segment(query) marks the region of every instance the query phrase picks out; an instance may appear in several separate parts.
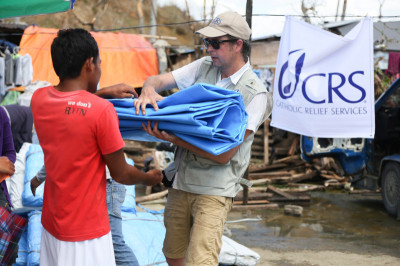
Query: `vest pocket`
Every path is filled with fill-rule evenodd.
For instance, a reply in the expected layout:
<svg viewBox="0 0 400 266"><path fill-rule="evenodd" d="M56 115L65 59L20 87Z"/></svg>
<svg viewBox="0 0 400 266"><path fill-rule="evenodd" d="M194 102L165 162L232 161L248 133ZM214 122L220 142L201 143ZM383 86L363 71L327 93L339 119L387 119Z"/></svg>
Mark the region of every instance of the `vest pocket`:
<svg viewBox="0 0 400 266"><path fill-rule="evenodd" d="M186 160L182 165L183 169L183 176L179 175L179 178L183 178L188 185L192 185L208 187L225 189L230 180L232 180L231 173L231 166L229 161L227 164L221 164L199 156L193 156L190 160Z"/></svg>

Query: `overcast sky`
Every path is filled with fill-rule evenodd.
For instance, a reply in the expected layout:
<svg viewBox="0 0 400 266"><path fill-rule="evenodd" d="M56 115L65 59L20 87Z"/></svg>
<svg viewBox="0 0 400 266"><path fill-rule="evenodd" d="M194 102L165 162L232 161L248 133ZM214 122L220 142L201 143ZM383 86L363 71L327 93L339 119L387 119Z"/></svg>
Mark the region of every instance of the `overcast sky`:
<svg viewBox="0 0 400 266"><path fill-rule="evenodd" d="M254 16L252 22L253 38L268 36L275 34L281 34L285 20L284 15L302 15L301 8L301 0L253 0L253 15L257 14L280 15L283 16ZM380 2L383 2L382 11L382 16L399 16L395 19L400 20L400 0L347 0L346 15L350 16L347 20L361 19L355 16L379 16L379 10ZM313 23L319 23L323 21L334 21L336 13L338 2L339 1L339 17L342 11L343 0L310 0L306 0L306 3L316 3L316 14L322 18L313 19ZM246 5L246 0L214 0L217 3L215 15L227 11L235 11L242 15L245 15ZM204 1L200 0L188 0L191 14L196 19L203 19L203 7ZM171 3L178 5L181 9L185 10L185 0L157 0L159 7ZM206 0L207 10L210 11L209 7L212 4L213 0Z"/></svg>

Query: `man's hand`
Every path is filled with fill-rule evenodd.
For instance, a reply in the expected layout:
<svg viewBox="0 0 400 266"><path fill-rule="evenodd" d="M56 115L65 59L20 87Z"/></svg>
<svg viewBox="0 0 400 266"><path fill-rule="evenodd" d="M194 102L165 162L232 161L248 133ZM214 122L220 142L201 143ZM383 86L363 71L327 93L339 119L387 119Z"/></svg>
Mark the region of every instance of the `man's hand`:
<svg viewBox="0 0 400 266"><path fill-rule="evenodd" d="M165 131L160 131L158 128L159 121L156 121L153 128L151 126L151 122L149 121L148 120L147 124L142 123L142 127L144 131L153 136L159 139L167 141L175 144L175 141L179 139L178 137L172 134L169 134Z"/></svg>
<svg viewBox="0 0 400 266"><path fill-rule="evenodd" d="M0 159L0 173L4 173L10 175L10 176L14 174L15 170L15 167L13 163L5 156L1 156Z"/></svg>
<svg viewBox="0 0 400 266"><path fill-rule="evenodd" d="M138 95L134 87L128 85L124 83L119 83L121 84L118 84L103 88L97 91L96 92L95 94L101 97L108 96L108 97L117 98L133 98L138 97Z"/></svg>
<svg viewBox="0 0 400 266"><path fill-rule="evenodd" d="M33 196L35 196L36 190L37 187L42 184L42 182L38 180L36 176L32 178L30 182L31 189Z"/></svg>
<svg viewBox="0 0 400 266"><path fill-rule="evenodd" d="M144 184L144 185L151 186L156 185L160 183L161 183L163 176L161 171L157 169L153 169L147 172L146 173L148 177L145 181Z"/></svg>
<svg viewBox="0 0 400 266"><path fill-rule="evenodd" d="M140 112L141 109L144 116L146 113L146 108L147 104L151 104L157 112L158 108L157 101L160 101L165 98L163 97L156 92L153 87L143 87L141 94L138 99L134 102L134 105L136 109L137 116Z"/></svg>
<svg viewBox="0 0 400 266"><path fill-rule="evenodd" d="M171 72L162 74L155 76L151 76L147 78L143 85L140 96L134 103L136 110L136 115L138 115L141 109L143 115L147 114L146 113L146 108L147 104L151 104L157 112L158 108L157 102L165 98L158 94L159 92L177 87L176 81Z"/></svg>

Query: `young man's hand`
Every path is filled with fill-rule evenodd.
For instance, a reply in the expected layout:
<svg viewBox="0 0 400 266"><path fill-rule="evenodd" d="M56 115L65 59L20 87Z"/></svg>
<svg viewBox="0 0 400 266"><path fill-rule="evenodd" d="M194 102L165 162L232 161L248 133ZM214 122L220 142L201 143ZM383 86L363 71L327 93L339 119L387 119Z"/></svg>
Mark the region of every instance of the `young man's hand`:
<svg viewBox="0 0 400 266"><path fill-rule="evenodd" d="M161 171L157 169L153 169L145 173L149 176L148 177L144 183L145 185L150 186L156 185L160 183L161 183L163 176Z"/></svg>
<svg viewBox="0 0 400 266"><path fill-rule="evenodd" d="M10 175L10 176L14 174L15 170L15 167L13 163L5 156L1 156L0 159L0 173L2 173Z"/></svg>
<svg viewBox="0 0 400 266"><path fill-rule="evenodd" d="M31 189L33 196L35 196L36 190L37 187L42 184L42 182L38 180L36 176L32 178L30 182Z"/></svg>
<svg viewBox="0 0 400 266"><path fill-rule="evenodd" d="M95 94L101 97L105 97L118 98L120 99L125 98L134 98L138 97L138 95L134 87L128 85L124 83L119 83L121 84L118 84L103 88L95 92Z"/></svg>

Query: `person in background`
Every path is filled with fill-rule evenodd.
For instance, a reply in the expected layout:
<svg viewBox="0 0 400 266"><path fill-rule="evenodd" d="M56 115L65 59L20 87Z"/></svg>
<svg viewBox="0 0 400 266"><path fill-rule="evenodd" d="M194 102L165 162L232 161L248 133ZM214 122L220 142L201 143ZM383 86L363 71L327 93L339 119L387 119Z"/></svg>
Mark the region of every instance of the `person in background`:
<svg viewBox="0 0 400 266"><path fill-rule="evenodd" d="M152 128L150 123L143 124L143 129L151 135L174 144L178 147L175 153L175 171L167 170L174 175L173 186L169 190L164 219L166 228L166 234L163 247L163 251L169 265L218 265L218 256L221 250L223 229L228 213L232 206L233 199L241 188L241 184L247 185L249 181L242 178L250 162L251 148L255 133L260 125L270 113L272 106L272 98L261 81L252 70L249 61L250 46L249 42L251 31L246 21L238 14L234 12L226 12L219 15L206 27L196 32L206 36L203 40L206 48L210 56L199 59L181 68L165 74L149 77L144 83L141 94L135 104L136 114L146 113L146 107L149 103L158 111L157 101L164 99L158 93L164 90L175 88L184 89L196 83L207 83L228 89L237 91L242 95L248 116L248 124L242 144L226 152L216 156L204 151L174 135L158 129L158 121Z"/></svg>
<svg viewBox="0 0 400 266"><path fill-rule="evenodd" d="M159 170L154 170L144 173L126 163L122 148L125 144L119 131L117 114L112 104L108 101L94 95L101 75L101 61L97 44L95 40L88 31L81 29L68 29L59 31L51 46L51 53L54 69L60 80L59 85L37 89L32 97L31 105L34 122L38 138L43 151L47 175L44 191L42 219L43 226L40 256L40 265L115 265L115 261L106 202L106 180L105 165L109 168L112 178L120 183L130 185L140 183L147 185L154 185L160 183L163 176Z"/></svg>
<svg viewBox="0 0 400 266"><path fill-rule="evenodd" d="M15 170L14 164L16 159L16 153L13 142L9 119L4 109L0 107L0 149L1 153L0 160L0 205L10 211L12 206L6 185L5 178L9 177L14 174ZM15 261L18 256L18 245L16 245L10 260L11 264L15 262ZM1 218L0 222L2 222Z"/></svg>

